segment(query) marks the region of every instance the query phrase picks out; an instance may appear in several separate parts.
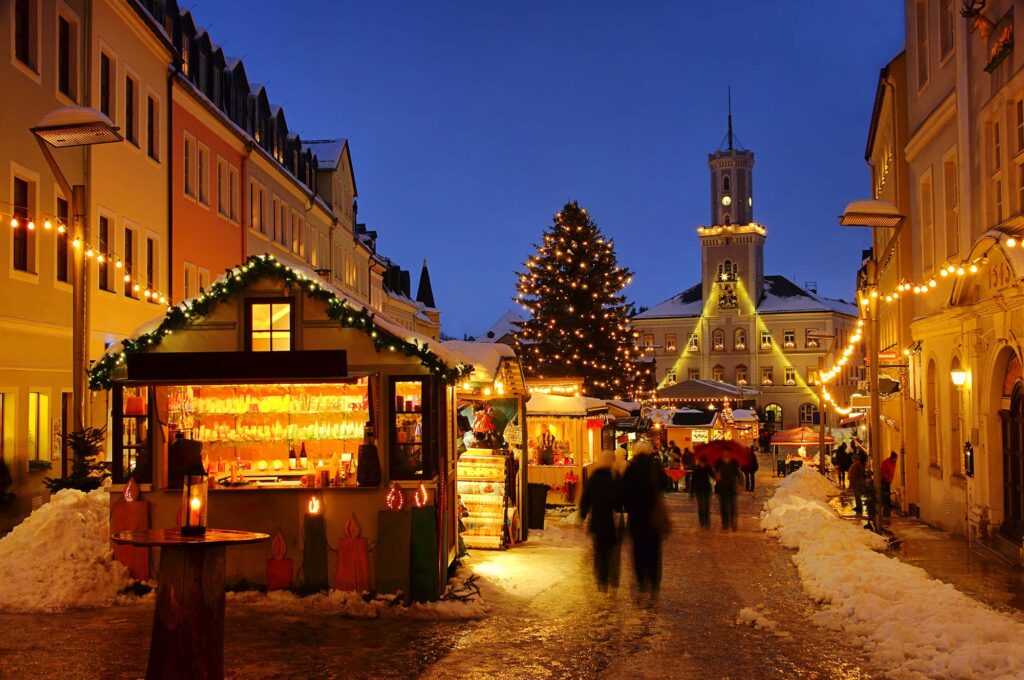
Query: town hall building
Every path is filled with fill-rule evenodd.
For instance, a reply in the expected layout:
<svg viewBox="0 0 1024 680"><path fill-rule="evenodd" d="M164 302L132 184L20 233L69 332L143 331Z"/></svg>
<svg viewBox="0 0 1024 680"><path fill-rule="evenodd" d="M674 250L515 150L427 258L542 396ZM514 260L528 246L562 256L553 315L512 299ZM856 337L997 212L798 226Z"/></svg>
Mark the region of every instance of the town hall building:
<svg viewBox="0 0 1024 680"><path fill-rule="evenodd" d="M833 347L844 347L848 337L855 332L858 315L856 305L818 295L812 283L801 287L783 276L764 273L764 246L768 230L754 220L753 152L734 145L730 114L727 144L709 156L711 224L697 229L700 246L702 280L665 301L632 317L644 369L653 371L659 397L673 393L668 389L684 381L715 381L745 388L769 429L784 429L816 423L819 397L816 379L820 358L827 357ZM859 368L851 364L829 389L842 404L856 388Z"/></svg>

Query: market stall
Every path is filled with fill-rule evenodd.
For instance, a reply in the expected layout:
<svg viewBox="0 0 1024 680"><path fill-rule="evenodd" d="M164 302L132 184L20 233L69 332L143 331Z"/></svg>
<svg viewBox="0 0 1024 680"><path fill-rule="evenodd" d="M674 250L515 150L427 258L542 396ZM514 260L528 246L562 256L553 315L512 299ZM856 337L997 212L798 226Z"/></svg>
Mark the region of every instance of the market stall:
<svg viewBox="0 0 1024 680"><path fill-rule="evenodd" d="M546 484L551 490L546 498L549 504L574 504L578 499L578 492L584 466L592 463L602 447L602 431L607 423L608 404L603 400L579 396L564 396L544 392L532 394L528 403L529 425L527 432L530 482Z"/></svg>
<svg viewBox="0 0 1024 680"><path fill-rule="evenodd" d="M465 371L453 354L342 297L309 269L289 267L267 255L233 268L198 297L170 308L164 318L108 352L89 375L93 389L111 389L112 494L121 495L130 476L142 484L154 528L177 528L192 516L182 504L182 487L191 481L197 461L208 476L209 494L201 509L210 526L260 532L279 538L274 556L262 545L241 547L228 555L226 582L267 583L271 560L288 564L285 582L310 585L311 573L323 574L321 588L352 570L349 560L365 560L370 570L359 582L387 593L400 589L418 599L436 598L455 550L454 499L448 489L452 471L451 444L454 438L454 384ZM354 536L366 539L361 550L333 549ZM378 546L372 556L366 555L366 541Z"/></svg>
<svg viewBox="0 0 1024 680"><path fill-rule="evenodd" d="M818 466L818 451L820 444L820 432L804 426L799 427L774 433L771 438L771 443L773 459L773 469L776 475L785 475L805 465ZM834 444L834 437L826 432L825 441L826 448Z"/></svg>
<svg viewBox="0 0 1024 680"><path fill-rule="evenodd" d="M454 490L460 503L461 535L467 548L502 548L526 539L526 505L525 501L527 485L526 455L521 433L526 423L526 387L520 362L512 349L504 344L460 341L446 341L443 347L472 369L456 385L458 433L461 438L456 442L457 480Z"/></svg>

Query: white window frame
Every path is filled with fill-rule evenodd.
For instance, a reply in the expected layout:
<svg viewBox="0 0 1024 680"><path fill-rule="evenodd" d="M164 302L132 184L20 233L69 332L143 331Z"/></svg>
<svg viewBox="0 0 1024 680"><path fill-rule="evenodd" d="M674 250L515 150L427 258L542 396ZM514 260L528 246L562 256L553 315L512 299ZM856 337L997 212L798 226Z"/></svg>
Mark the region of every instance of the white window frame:
<svg viewBox="0 0 1024 680"><path fill-rule="evenodd" d="M920 233L921 271L923 276L928 276L933 271L935 264L935 224L934 175L930 166L921 175L917 186L918 200L918 213L920 217Z"/></svg>
<svg viewBox="0 0 1024 680"><path fill-rule="evenodd" d="M116 52L104 41L100 39L94 66L96 78L95 94L96 110L100 110L100 103L102 98L101 61L101 55L106 55L111 62L110 83L110 113L109 117L116 125L122 116L119 108L121 98L119 94L120 90L120 61Z"/></svg>
<svg viewBox="0 0 1024 680"><path fill-rule="evenodd" d="M129 138L127 134L127 118L123 118L121 125L121 132L125 140L133 147L138 150L143 150L141 139L141 127L140 104L142 93L142 81L139 75L131 68L126 64L123 70L122 84L123 90L123 94L121 98L124 105L124 110L126 113L128 107L127 94L127 80L131 79L134 84L133 120L135 129L134 139Z"/></svg>
<svg viewBox="0 0 1024 680"><path fill-rule="evenodd" d="M142 297L141 293L144 288L142 284L144 278L139 274L142 269L140 254L143 250L139 247L143 237L143 231L139 225L129 220L125 220L119 232L121 236L121 247L123 262L122 272L117 280L119 294L126 299L137 300ZM129 230L132 234L131 261L131 272L128 271L128 251L126 234ZM130 289L130 294L126 294L124 287L127 283L123 281L124 274L131 274ZM136 283L140 286L138 291L133 290Z"/></svg>
<svg viewBox="0 0 1024 680"><path fill-rule="evenodd" d="M916 60L914 74L918 94L922 92L929 85L931 68L930 59L930 48L928 0L916 0L914 7L915 54ZM923 8L924 24L922 29L919 16Z"/></svg>
<svg viewBox="0 0 1024 680"><path fill-rule="evenodd" d="M146 89L144 113L146 133L146 143L144 149L146 156L152 161L159 164L163 157L162 140L163 142L162 125L162 101L160 96L155 89L147 87ZM149 155L149 144L151 140L148 128L148 102L151 98L154 102L153 148L153 154Z"/></svg>
<svg viewBox="0 0 1024 680"><path fill-rule="evenodd" d="M199 205L209 210L211 204L210 199L210 151L209 147L201 142L197 141L196 164L196 170L197 188L196 199ZM205 156L205 162L201 161Z"/></svg>
<svg viewBox="0 0 1024 680"><path fill-rule="evenodd" d="M28 272L14 268L14 234L15 230L7 225L3 225L8 233L8 269L10 277L28 283L39 283L39 244L37 233L42 227L41 223L36 225L36 230L27 230L27 225L21 225L17 229L24 229L27 234L27 246L26 263L28 267ZM16 178L24 180L29 184L28 191L28 205L26 209L28 218L34 221L40 205L40 174L11 161L8 185L8 195L13 203L14 191L14 182Z"/></svg>
<svg viewBox="0 0 1024 680"><path fill-rule="evenodd" d="M198 292L199 288L197 274L197 267L195 264L185 261L183 265L182 294L184 300L189 300L198 296Z"/></svg>
<svg viewBox="0 0 1024 680"><path fill-rule="evenodd" d="M187 132L183 132L182 148L183 150L182 161L183 192L184 196L194 201L197 201L197 182L196 171L197 163L196 159L197 153L197 141L195 137ZM191 153L188 152L191 147Z"/></svg>
<svg viewBox="0 0 1024 680"><path fill-rule="evenodd" d="M19 71L37 84L41 84L42 80L41 76L42 36L41 8L42 2L37 0L29 3L34 14L32 20L35 31L30 25L30 32L34 32L34 44L30 46L33 53L33 64L26 64L17 57L16 52L15 2L11 0L9 4L10 10L9 18L10 32L10 57L12 65Z"/></svg>
<svg viewBox="0 0 1024 680"><path fill-rule="evenodd" d="M955 38L957 25L957 11L959 3L955 0L941 0L939 4L939 19L938 23L939 37L938 43L939 53L939 62L940 66L945 65L950 59L955 52L956 42ZM944 24L948 18L950 40L947 51L943 52L943 42L946 35Z"/></svg>
<svg viewBox="0 0 1024 680"><path fill-rule="evenodd" d="M230 219L229 195L228 191L227 182L229 165L223 157L218 154L217 161L216 184L215 192L217 213L222 217Z"/></svg>
<svg viewBox="0 0 1024 680"><path fill-rule="evenodd" d="M237 224L239 220L239 202L240 180L239 170L235 165L228 164L228 194L229 218L233 223Z"/></svg>
<svg viewBox="0 0 1024 680"><path fill-rule="evenodd" d="M54 263L53 278L55 288L67 292L71 292L73 288L74 272L74 249L71 243L74 238L71 225L72 217L71 212L71 200L63 195L58 184L54 183L53 188L53 213L55 217L53 221L53 249ZM68 281L61 281L58 277L58 262L59 252L58 248L60 235L58 231L59 220L55 218L59 215L58 203L61 198L65 200L68 206L68 222L64 236L67 238L67 261Z"/></svg>
<svg viewBox="0 0 1024 680"><path fill-rule="evenodd" d="M962 222L960 218L959 175L959 164L957 154L957 148L955 144L942 158L943 175L943 212L944 230L946 243L945 258L954 258L958 255L960 248L960 233ZM950 176L952 180L952 189L950 185ZM1024 204L1020 207L1024 211Z"/></svg>
<svg viewBox="0 0 1024 680"><path fill-rule="evenodd" d="M62 0L58 0L55 4L54 21L54 91L57 99L68 105L77 105L81 95L81 88L80 67L82 56L81 23L77 14ZM66 94L60 90L60 61L59 18L64 18L71 26L71 39L69 64L71 93Z"/></svg>

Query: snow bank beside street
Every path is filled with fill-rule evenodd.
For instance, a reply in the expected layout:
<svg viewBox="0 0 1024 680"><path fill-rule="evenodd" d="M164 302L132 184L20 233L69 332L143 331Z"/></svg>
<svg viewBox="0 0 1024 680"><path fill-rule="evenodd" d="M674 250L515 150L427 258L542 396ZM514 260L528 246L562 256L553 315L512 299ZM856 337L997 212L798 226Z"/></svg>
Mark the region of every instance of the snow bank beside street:
<svg viewBox="0 0 1024 680"><path fill-rule="evenodd" d="M838 490L816 472L804 467L782 482L774 497L765 504L761 526L786 546L798 549L793 558L806 592L826 607L813 616L819 624L859 636L879 667L891 678L914 680L936 678L1008 679L1024 677L1024 624L975 601L949 585L930 578L926 571L873 551L884 548L884 540L855 524L838 519L826 503L827 496L836 494Z"/></svg>
<svg viewBox="0 0 1024 680"><path fill-rule="evenodd" d="M366 598L356 592L332 590L307 596L300 596L288 591L256 592L230 592L226 595L233 603L295 614L331 614L353 618L399 617L423 619L478 619L486 615L488 609L474 583L475 579L467 571L462 570L450 580L442 599L435 602L416 603L406 606L393 595L379 594Z"/></svg>
<svg viewBox="0 0 1024 680"><path fill-rule="evenodd" d="M0 610L31 611L56 611L69 608L106 606L114 602L119 592L129 584L130 579L126 568L114 560L109 540L109 494L102 488L89 493L66 489L55 495L0 541Z"/></svg>

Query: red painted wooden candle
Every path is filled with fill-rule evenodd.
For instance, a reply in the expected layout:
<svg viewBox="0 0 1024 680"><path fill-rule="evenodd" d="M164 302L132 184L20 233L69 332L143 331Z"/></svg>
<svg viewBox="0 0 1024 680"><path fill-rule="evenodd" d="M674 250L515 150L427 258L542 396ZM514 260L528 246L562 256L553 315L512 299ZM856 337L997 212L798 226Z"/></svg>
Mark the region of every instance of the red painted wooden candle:
<svg viewBox="0 0 1024 680"><path fill-rule="evenodd" d="M286 589L291 588L293 576L293 560L285 557L287 546L282 534L278 531L273 540L271 546L272 558L267 560L266 573L266 585L268 590Z"/></svg>

